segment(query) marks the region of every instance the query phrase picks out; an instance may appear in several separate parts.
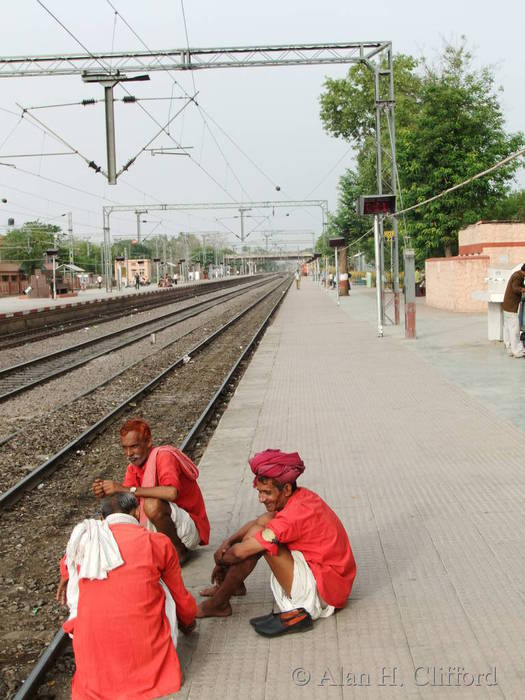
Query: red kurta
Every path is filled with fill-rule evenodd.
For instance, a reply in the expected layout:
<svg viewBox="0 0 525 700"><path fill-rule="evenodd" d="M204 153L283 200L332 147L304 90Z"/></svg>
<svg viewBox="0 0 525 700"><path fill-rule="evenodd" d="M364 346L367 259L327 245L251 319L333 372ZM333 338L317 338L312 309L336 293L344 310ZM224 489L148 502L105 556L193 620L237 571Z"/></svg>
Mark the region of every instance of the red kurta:
<svg viewBox="0 0 525 700"><path fill-rule="evenodd" d="M148 700L179 691L182 677L177 653L173 645L168 621L164 612L165 597L159 583L161 577L172 595L176 605L177 618L184 625L190 625L195 618L196 604L191 594L185 589L177 556L169 538L163 534L148 532L137 524L118 524L110 525L125 564L109 572L107 580L79 580L79 599L77 617L64 623L64 631L72 632L76 666L72 689L72 700Z"/></svg>
<svg viewBox="0 0 525 700"><path fill-rule="evenodd" d="M325 602L337 608L343 608L351 591L356 572L356 566L346 531L333 510L314 492L301 487L292 494L283 509L277 513L266 527L273 531L279 543L285 545L291 550L297 550L302 553L316 580L318 591ZM255 536L270 554L277 554L277 544L265 541L258 532Z"/></svg>
<svg viewBox="0 0 525 700"><path fill-rule="evenodd" d="M196 480L187 477L174 455L166 451L157 453L156 462L156 470L157 476L156 485L163 486L174 486L177 490L176 505L188 512L195 524L200 535L200 545L206 545L209 541L210 527L201 491ZM139 467L129 463L125 474L123 484L128 487L136 486L141 487L146 465Z"/></svg>

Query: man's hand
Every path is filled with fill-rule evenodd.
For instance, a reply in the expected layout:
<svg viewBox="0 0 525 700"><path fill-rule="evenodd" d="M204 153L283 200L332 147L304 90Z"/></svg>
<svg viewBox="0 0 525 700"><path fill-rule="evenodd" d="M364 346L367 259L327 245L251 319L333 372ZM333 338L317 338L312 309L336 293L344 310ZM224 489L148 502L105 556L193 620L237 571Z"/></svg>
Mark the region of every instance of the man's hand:
<svg viewBox="0 0 525 700"><path fill-rule="evenodd" d="M100 479L96 479L93 484L92 487L93 492L97 499L98 498L102 498L106 495L104 492L103 481Z"/></svg>
<svg viewBox="0 0 525 700"><path fill-rule="evenodd" d="M102 482L103 496L109 496L119 492L128 492L129 490L128 488L117 482L110 480L103 480Z"/></svg>
<svg viewBox="0 0 525 700"><path fill-rule="evenodd" d="M68 581L61 578L56 594L56 599L61 605L66 606L66 593Z"/></svg>
<svg viewBox="0 0 525 700"><path fill-rule="evenodd" d="M196 621L194 618L193 622L186 626L184 625L179 621L178 622L178 627L181 632L186 635L189 634L195 630L196 626Z"/></svg>
<svg viewBox="0 0 525 700"><path fill-rule="evenodd" d="M227 572L227 568L223 565L216 565L213 570L211 576L211 583L220 586L223 582L225 578Z"/></svg>
<svg viewBox="0 0 525 700"><path fill-rule="evenodd" d="M225 553L232 545L229 539L226 539L219 547L214 554L214 559L216 564L219 565L223 564L222 560Z"/></svg>

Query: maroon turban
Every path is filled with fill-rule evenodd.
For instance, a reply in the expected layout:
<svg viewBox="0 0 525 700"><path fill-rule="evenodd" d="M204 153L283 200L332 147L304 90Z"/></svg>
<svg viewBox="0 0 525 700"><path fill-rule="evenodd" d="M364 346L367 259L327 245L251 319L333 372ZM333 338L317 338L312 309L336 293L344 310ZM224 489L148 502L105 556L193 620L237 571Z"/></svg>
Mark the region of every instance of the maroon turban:
<svg viewBox="0 0 525 700"><path fill-rule="evenodd" d="M272 478L282 484L295 482L305 469L304 464L297 452L289 453L285 453L275 449L268 449L254 455L249 461L252 471L255 475L254 486L258 477Z"/></svg>

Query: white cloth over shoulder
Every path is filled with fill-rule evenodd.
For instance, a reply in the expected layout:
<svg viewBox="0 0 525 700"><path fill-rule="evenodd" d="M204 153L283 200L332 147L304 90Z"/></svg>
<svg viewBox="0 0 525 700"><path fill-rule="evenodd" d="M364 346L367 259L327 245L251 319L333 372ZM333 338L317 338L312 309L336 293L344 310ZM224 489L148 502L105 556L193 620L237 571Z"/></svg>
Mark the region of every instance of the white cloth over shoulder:
<svg viewBox="0 0 525 700"><path fill-rule="evenodd" d="M310 614L313 620L328 617L334 613L335 608L327 603L320 597L314 575L301 552L297 550L290 550L294 563L294 570L290 598L286 593L274 575L271 574L270 583L276 604L281 612L285 612L302 607Z"/></svg>
<svg viewBox="0 0 525 700"><path fill-rule="evenodd" d="M189 513L172 502L170 502L171 514L171 519L174 523L177 535L185 547L189 550L194 550L198 548L200 541L200 534L194 522ZM156 528L148 518L145 528L156 533Z"/></svg>
<svg viewBox="0 0 525 700"><path fill-rule="evenodd" d="M69 619L75 618L77 614L79 595L79 579L86 578L91 580L107 578L108 572L124 564L118 545L108 525L113 524L133 524L139 527L138 521L131 515L120 513L111 514L103 521L91 519L84 520L75 527L66 546L66 561L69 577L66 594L67 602L70 612ZM169 590L161 578L159 583L165 595L165 613L169 623L173 646L177 647L178 626L176 614L176 604Z"/></svg>
<svg viewBox="0 0 525 700"><path fill-rule="evenodd" d="M81 578L86 578L91 580L107 578L108 572L124 564L118 546L106 520L85 519L74 528L66 547L66 561L69 577L67 589L67 602L70 612L69 620L77 616L79 591L78 584Z"/></svg>

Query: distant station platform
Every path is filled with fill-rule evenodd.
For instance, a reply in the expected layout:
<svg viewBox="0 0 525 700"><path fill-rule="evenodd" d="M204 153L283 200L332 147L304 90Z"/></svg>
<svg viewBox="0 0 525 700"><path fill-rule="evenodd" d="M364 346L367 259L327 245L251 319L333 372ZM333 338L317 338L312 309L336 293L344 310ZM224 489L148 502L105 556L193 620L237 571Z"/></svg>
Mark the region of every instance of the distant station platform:
<svg viewBox="0 0 525 700"><path fill-rule="evenodd" d="M500 344L486 342L486 315L456 314L418 307L418 340L404 340L402 327L385 327L385 337L377 339L373 290L358 289L336 306L334 294L303 278L300 291L291 287L278 315L264 337L200 463L201 482L212 526L212 545L184 567L184 579L195 595L209 581L215 548L230 533L264 509L258 504L247 459L255 452L268 447L300 452L307 468L299 483L318 492L338 514L349 534L359 570L348 606L328 619L315 621L313 631L269 640L255 634L248 618L268 612L272 605L268 567L261 561L247 581L247 597L232 598L232 617L200 620L195 635L178 640L186 680L177 698L201 699L347 698L521 698L525 689L525 617L523 613L525 569L524 461L525 439L522 403L518 398L525 361L507 358Z"/></svg>

